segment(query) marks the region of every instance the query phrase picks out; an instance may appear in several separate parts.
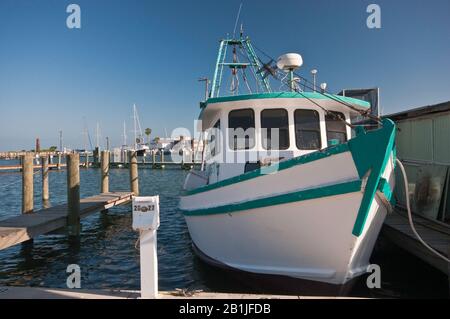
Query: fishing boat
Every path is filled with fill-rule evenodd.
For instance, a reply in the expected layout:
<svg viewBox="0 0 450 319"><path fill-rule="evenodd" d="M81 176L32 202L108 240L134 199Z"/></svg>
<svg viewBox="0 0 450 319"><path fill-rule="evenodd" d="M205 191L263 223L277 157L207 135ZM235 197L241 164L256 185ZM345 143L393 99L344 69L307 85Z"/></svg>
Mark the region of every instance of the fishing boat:
<svg viewBox="0 0 450 319"><path fill-rule="evenodd" d="M368 130L366 126L352 124L353 119L369 116L370 104L365 101L328 93L323 86L319 91L296 72L303 63L300 54L287 54L265 63L258 57L250 39L241 35L239 38L221 40L212 85L200 107L202 138L208 146L201 168L190 172L185 181L183 195L180 200L180 209L184 215L196 253L204 260L214 265L262 275L272 275L337 285L343 285L366 272L375 243L386 215L391 209L396 152L394 143L396 128L391 120L372 117L378 124L375 129ZM228 77L230 88L221 94L226 68L231 71ZM279 91L272 90L273 82L281 83ZM227 58L227 52L232 52L232 59ZM249 84L251 76L257 83Z"/></svg>

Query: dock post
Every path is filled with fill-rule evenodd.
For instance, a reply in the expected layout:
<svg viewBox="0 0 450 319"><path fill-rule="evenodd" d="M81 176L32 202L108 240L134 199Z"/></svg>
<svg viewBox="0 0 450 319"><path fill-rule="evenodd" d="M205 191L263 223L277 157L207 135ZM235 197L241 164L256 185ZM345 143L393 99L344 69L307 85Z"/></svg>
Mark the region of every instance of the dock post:
<svg viewBox="0 0 450 319"><path fill-rule="evenodd" d="M57 170L60 170L61 168L61 152L59 152L58 155L58 157Z"/></svg>
<svg viewBox="0 0 450 319"><path fill-rule="evenodd" d="M67 186L68 208L67 224L69 237L74 237L79 236L80 232L80 185L79 162L79 154L74 153L67 155L66 159L67 165Z"/></svg>
<svg viewBox="0 0 450 319"><path fill-rule="evenodd" d="M34 178L34 159L32 154L27 154L22 156L22 213L25 214L32 213L34 208L34 184L33 186Z"/></svg>
<svg viewBox="0 0 450 319"><path fill-rule="evenodd" d="M141 297L143 299L150 299L158 297L158 271L157 248L157 231L159 227L159 196L152 197L134 197L132 202L133 212L133 221L132 226L134 230L139 231L140 253ZM140 210L141 205L142 207L152 207L143 214Z"/></svg>
<svg viewBox="0 0 450 319"><path fill-rule="evenodd" d="M130 154L130 162L129 166L130 170L130 184L131 192L133 192L135 196L139 196L138 172L138 166L137 155L136 151L131 151Z"/></svg>
<svg viewBox="0 0 450 319"><path fill-rule="evenodd" d="M156 152L154 149L152 152L152 168L155 168L156 158Z"/></svg>
<svg viewBox="0 0 450 319"><path fill-rule="evenodd" d="M102 151L101 154L101 193L108 193L109 191L109 151Z"/></svg>
<svg viewBox="0 0 450 319"><path fill-rule="evenodd" d="M41 160L42 166L41 165L42 183L42 199L44 203L49 201L49 157L47 156L43 156Z"/></svg>

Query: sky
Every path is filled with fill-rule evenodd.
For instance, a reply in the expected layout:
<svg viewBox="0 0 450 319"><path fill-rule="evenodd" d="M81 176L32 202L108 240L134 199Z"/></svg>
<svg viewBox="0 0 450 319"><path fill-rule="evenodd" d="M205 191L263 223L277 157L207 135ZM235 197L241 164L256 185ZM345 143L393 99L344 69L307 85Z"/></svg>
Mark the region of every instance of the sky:
<svg viewBox="0 0 450 319"><path fill-rule="evenodd" d="M128 125L127 134L131 144L132 128L132 105L136 103L142 127L152 127L152 136L164 136L178 126L192 130L199 111L199 101L204 97L204 89L198 78L204 76L212 78L220 38L232 33L239 6L243 2L240 22L253 43L275 58L290 51L300 53L305 61L299 73L307 78L311 69L318 68L318 82L327 82L329 90L336 93L345 88L380 88L382 112L386 114L450 100L450 0L347 0L343 1L321 0L229 0L225 1L203 0L182 1L134 0L0 0L0 150L32 149L38 136L43 148L59 144L59 130L63 131L65 147L84 148L83 128L86 122L94 145L96 122L100 125L102 147L108 135L112 147L122 144L123 121ZM366 7L373 2L381 7L381 29L368 29ZM68 29L66 8L73 2L81 7L81 29Z"/></svg>

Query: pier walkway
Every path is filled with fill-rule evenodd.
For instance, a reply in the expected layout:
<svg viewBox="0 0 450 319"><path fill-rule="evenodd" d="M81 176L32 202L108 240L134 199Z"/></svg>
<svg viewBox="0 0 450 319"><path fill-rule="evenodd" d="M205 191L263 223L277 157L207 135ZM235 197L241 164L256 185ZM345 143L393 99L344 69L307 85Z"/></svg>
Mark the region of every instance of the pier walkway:
<svg viewBox="0 0 450 319"><path fill-rule="evenodd" d="M382 231L383 235L400 247L426 262L449 276L449 284L450 282L450 265L443 260L432 253L419 242L411 229L405 212L396 207L395 211L387 216ZM450 227L444 224L439 224L435 221L431 221L417 215L413 215L413 220L416 230L426 243L445 256L449 257L450 251Z"/></svg>
<svg viewBox="0 0 450 319"><path fill-rule="evenodd" d="M126 290L96 290L66 289L40 288L34 287L14 287L10 286L0 287L0 299L136 299L140 298L140 291ZM222 299L311 299L360 299L362 298L348 297L322 296L279 295L259 294L220 293L197 291L192 291L177 290L173 291L159 291L158 299Z"/></svg>
<svg viewBox="0 0 450 319"><path fill-rule="evenodd" d="M23 214L0 221L0 250L4 249L36 237L43 234L51 232L64 227L67 225L68 207L67 203L27 214ZM85 198L80 200L80 219L100 211L106 210L115 206L130 202L133 194L132 192L111 192L101 194L94 196Z"/></svg>

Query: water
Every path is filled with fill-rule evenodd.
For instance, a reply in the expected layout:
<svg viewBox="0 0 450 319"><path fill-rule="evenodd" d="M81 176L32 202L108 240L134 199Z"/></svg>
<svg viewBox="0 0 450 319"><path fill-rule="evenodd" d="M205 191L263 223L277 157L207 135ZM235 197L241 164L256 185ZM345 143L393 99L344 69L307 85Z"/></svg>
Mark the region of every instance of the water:
<svg viewBox="0 0 450 319"><path fill-rule="evenodd" d="M81 238L79 244L69 243L64 233L41 236L36 239L33 245L17 245L0 252L0 285L35 286L58 288L65 288L67 275L66 270L67 264L80 264L82 277L82 288L91 289L107 288L118 289L139 289L140 282L139 267L139 253L135 246L138 236L131 228L131 208L129 204L111 209L105 214L95 214L83 220ZM155 170L149 169L139 169L141 195L160 195L160 215L161 223L158 236L159 285L161 290L182 289L224 292L286 293L285 287L269 286L262 282L246 276L228 272L205 265L193 254L189 234L183 217L177 206L186 171L178 169ZM409 297L428 298L435 297L448 298L448 284L447 277L419 260L390 244L384 244L381 249L376 249L371 262L381 265L382 272L382 289L371 290L366 287L364 276L359 279L348 294L352 296L381 297ZM21 173L0 173L0 219L20 214L21 206ZM53 206L66 200L66 170L50 172L49 178L51 199ZM96 169L80 169L81 197L96 195L100 187L100 171ZM110 186L112 191L127 190L129 186L128 169L111 169ZM40 192L41 186L40 173L35 174L35 209L41 208ZM298 285L297 293L305 295L318 294L314 287ZM0 165L14 164L14 161L0 161Z"/></svg>

